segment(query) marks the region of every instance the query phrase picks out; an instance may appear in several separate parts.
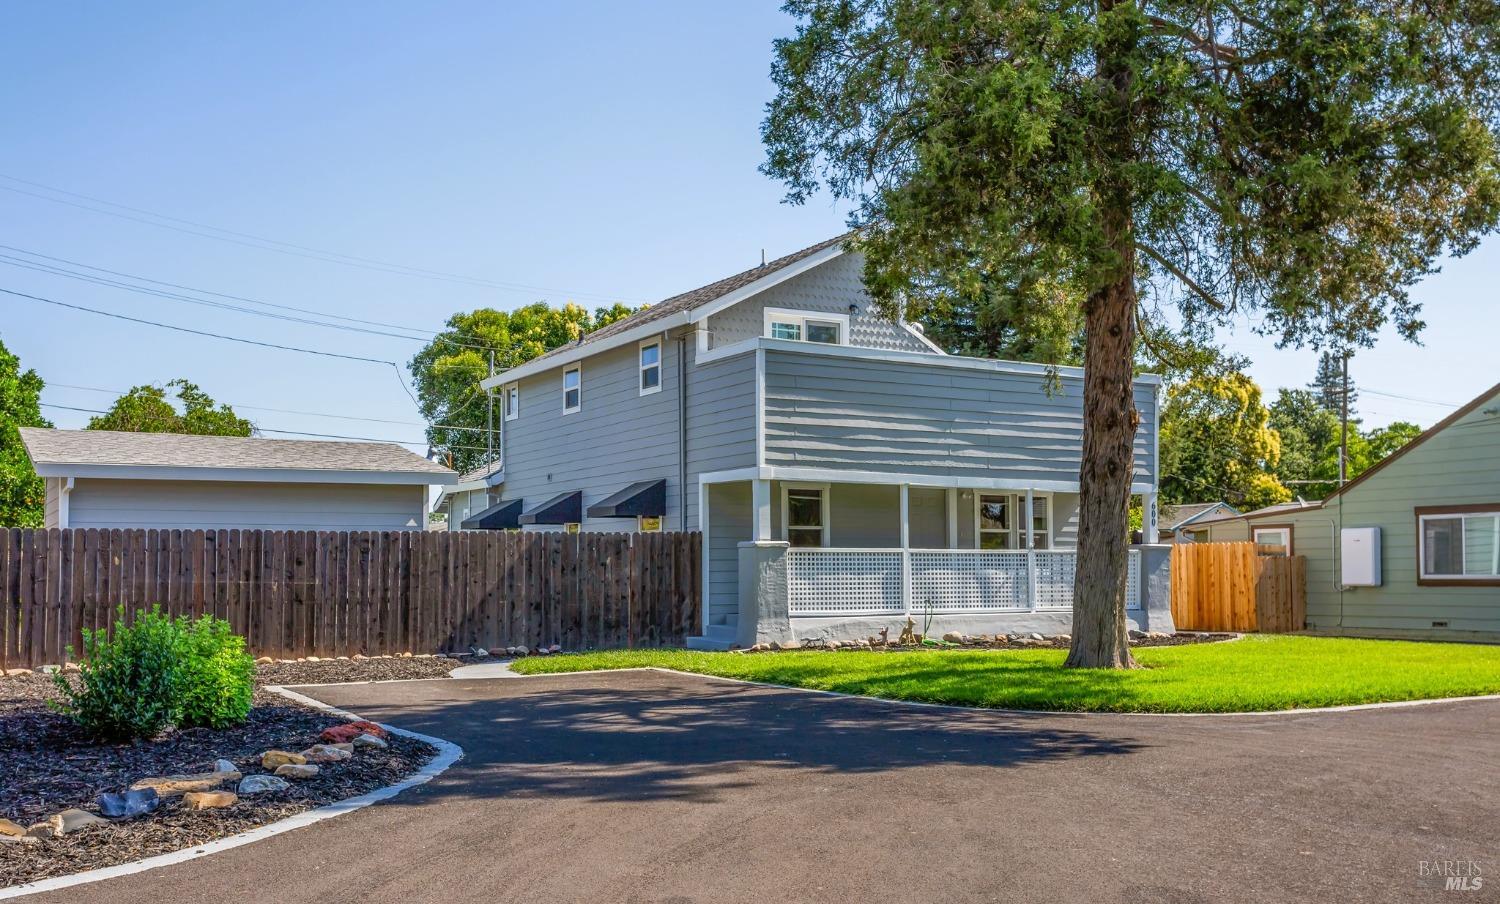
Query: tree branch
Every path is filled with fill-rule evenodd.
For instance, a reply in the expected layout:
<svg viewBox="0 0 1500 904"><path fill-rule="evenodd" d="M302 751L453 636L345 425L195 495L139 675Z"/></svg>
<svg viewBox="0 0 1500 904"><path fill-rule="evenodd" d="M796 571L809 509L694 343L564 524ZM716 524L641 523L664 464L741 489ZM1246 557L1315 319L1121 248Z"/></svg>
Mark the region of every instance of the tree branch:
<svg viewBox="0 0 1500 904"><path fill-rule="evenodd" d="M1201 36L1190 28L1158 16L1148 16L1147 21L1160 33L1179 37L1199 51L1204 53L1216 61L1236 62L1241 59L1237 48L1227 45L1218 44L1215 40Z"/></svg>
<svg viewBox="0 0 1500 904"><path fill-rule="evenodd" d="M1229 308L1164 256L1148 245L1138 241L1134 243L1136 249L1150 258L1174 276L1209 305L1221 313L1227 313Z"/></svg>

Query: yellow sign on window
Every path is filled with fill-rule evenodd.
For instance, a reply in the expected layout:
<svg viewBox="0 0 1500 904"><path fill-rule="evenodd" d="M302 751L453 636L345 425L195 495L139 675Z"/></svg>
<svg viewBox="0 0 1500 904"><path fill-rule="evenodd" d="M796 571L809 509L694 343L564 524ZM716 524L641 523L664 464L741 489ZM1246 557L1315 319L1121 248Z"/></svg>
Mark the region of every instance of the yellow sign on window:
<svg viewBox="0 0 1500 904"><path fill-rule="evenodd" d="M638 520L640 532L660 532L662 529L662 516L640 516Z"/></svg>
<svg viewBox="0 0 1500 904"><path fill-rule="evenodd" d="M580 532L581 528L580 524L576 522L565 523L565 532L572 534L576 534Z"/></svg>

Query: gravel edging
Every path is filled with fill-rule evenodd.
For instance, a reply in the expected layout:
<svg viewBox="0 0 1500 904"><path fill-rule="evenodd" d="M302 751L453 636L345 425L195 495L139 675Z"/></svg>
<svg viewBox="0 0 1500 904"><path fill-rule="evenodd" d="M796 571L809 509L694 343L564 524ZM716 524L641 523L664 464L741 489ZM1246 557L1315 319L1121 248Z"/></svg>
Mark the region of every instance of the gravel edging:
<svg viewBox="0 0 1500 904"><path fill-rule="evenodd" d="M300 750L317 742L320 731L346 720L303 698L266 687L256 690L255 705L244 725L218 732L198 728L171 732L152 743L101 745L87 741L68 718L47 708L46 701L56 697L49 677L33 675L0 678L0 815L28 825L70 806L94 812L99 792L121 790L142 777L212 771L216 758L229 759L245 775L263 773L258 756L268 748ZM361 749L354 759L323 767L318 776L294 782L287 791L244 797L225 809L190 812L178 797L168 799L151 815L109 823L34 844L5 843L0 849L0 888L125 864L233 837L384 788L419 772L439 754L438 746L412 734L393 732L386 749Z"/></svg>

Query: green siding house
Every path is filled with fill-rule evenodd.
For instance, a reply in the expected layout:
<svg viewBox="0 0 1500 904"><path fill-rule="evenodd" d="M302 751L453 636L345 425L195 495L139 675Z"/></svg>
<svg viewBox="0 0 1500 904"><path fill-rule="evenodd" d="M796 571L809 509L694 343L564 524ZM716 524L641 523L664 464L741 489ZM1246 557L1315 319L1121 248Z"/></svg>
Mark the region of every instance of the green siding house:
<svg viewBox="0 0 1500 904"><path fill-rule="evenodd" d="M1293 553L1308 557L1307 628L1320 633L1438 639L1500 641L1500 388L1498 384L1317 505L1276 507L1244 516L1245 534L1259 533L1258 542L1266 541L1269 529L1286 527Z"/></svg>

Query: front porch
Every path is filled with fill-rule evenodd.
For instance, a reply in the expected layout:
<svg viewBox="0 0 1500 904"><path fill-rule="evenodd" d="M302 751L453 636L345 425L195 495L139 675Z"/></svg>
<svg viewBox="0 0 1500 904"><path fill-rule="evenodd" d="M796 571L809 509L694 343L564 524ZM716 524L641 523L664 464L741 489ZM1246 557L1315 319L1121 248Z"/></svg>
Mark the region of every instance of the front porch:
<svg viewBox="0 0 1500 904"><path fill-rule="evenodd" d="M704 634L689 645L702 648L746 647L763 642L857 640L888 629L895 637L909 616L927 635L1014 632L1069 633L1076 564L1077 487L939 486L889 481L865 482L767 479L705 482L700 492L705 555ZM1126 610L1133 629L1171 632L1166 547L1133 547L1127 551Z"/></svg>

